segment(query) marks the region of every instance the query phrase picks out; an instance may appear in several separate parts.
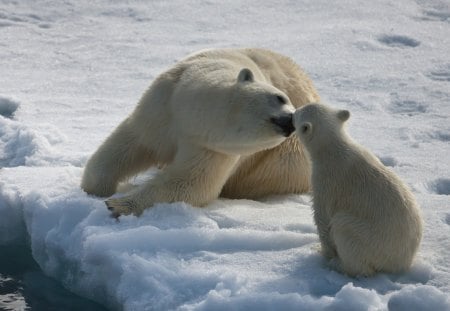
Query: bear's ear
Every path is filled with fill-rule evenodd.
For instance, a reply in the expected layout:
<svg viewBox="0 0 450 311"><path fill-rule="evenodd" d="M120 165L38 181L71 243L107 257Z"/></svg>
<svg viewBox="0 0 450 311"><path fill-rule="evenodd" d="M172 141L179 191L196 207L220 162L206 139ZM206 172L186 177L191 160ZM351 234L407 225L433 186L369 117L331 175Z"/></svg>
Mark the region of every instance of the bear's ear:
<svg viewBox="0 0 450 311"><path fill-rule="evenodd" d="M347 110L340 110L337 112L337 116L340 121L344 122L348 120L350 116L350 112Z"/></svg>
<svg viewBox="0 0 450 311"><path fill-rule="evenodd" d="M250 69L246 68L243 68L239 73L238 78L238 82L252 82L254 81L254 77L253 74Z"/></svg>
<svg viewBox="0 0 450 311"><path fill-rule="evenodd" d="M299 130L300 134L304 136L309 136L312 132L313 125L309 122L305 122L301 124Z"/></svg>

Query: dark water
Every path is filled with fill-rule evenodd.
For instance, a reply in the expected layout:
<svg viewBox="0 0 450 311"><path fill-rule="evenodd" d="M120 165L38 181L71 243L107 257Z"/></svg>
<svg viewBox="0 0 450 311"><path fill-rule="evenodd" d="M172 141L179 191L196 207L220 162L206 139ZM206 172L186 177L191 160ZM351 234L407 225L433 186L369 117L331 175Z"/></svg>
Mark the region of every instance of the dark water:
<svg viewBox="0 0 450 311"><path fill-rule="evenodd" d="M44 275L37 264L33 259L29 247L25 244L21 245L5 246L0 246L0 311L15 310L52 311L61 310L104 311L107 310L100 305L71 293L54 280Z"/></svg>

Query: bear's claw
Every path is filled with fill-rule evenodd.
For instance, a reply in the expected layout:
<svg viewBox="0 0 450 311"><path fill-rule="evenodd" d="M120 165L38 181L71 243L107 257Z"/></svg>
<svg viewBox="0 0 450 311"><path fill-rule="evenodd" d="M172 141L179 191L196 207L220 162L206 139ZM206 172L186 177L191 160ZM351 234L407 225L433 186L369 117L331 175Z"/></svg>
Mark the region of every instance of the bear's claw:
<svg viewBox="0 0 450 311"><path fill-rule="evenodd" d="M124 198L109 199L104 201L108 209L112 212L111 216L115 218L117 218L122 215L126 215L133 214L135 209L134 206L133 201L126 197L122 197Z"/></svg>

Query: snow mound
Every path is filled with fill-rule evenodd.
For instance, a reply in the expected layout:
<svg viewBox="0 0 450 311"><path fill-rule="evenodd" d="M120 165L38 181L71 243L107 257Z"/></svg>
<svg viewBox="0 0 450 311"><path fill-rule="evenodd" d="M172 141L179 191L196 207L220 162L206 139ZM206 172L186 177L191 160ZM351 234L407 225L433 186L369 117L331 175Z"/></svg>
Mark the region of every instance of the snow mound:
<svg viewBox="0 0 450 311"><path fill-rule="evenodd" d="M382 43L390 47L406 48L409 47L411 48L416 47L420 45L420 42L410 37L402 35L382 35L378 40Z"/></svg>
<svg viewBox="0 0 450 311"><path fill-rule="evenodd" d="M417 311L426 310L450 310L450 297L435 288L435 287L425 285L421 286L407 286L401 291L392 295L388 303L388 307L390 311L405 310Z"/></svg>
<svg viewBox="0 0 450 311"><path fill-rule="evenodd" d="M62 132L58 129L50 124L39 124L40 131L35 130L25 125L18 120L0 117L0 167L35 166L75 165L80 167L83 160L69 154L65 155L60 152L55 146L67 140Z"/></svg>
<svg viewBox="0 0 450 311"><path fill-rule="evenodd" d="M448 178L440 178L430 183L432 184L430 186L431 191L439 195L450 195L450 179Z"/></svg>
<svg viewBox="0 0 450 311"><path fill-rule="evenodd" d="M6 185L4 181L0 180L0 245L7 245L13 243L17 243L18 241L22 241L26 239L26 234L22 209L21 203L17 191L13 188L9 187L6 190Z"/></svg>
<svg viewBox="0 0 450 311"><path fill-rule="evenodd" d="M49 163L50 161L49 155L53 154L51 145L48 140L38 134L34 131L16 121L3 118L0 118L0 167L11 167L27 165L44 165Z"/></svg>
<svg viewBox="0 0 450 311"><path fill-rule="evenodd" d="M14 112L18 109L19 105L20 104L16 101L7 97L1 96L0 94L0 116L2 116L8 118L12 118L14 114Z"/></svg>

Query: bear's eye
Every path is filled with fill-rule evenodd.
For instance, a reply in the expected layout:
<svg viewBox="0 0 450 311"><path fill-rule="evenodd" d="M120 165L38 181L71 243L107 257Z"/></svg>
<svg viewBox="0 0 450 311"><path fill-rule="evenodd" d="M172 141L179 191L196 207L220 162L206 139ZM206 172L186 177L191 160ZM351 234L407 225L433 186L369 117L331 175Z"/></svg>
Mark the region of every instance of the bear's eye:
<svg viewBox="0 0 450 311"><path fill-rule="evenodd" d="M277 101L281 104L286 104L286 100L283 96L279 95L276 95Z"/></svg>

